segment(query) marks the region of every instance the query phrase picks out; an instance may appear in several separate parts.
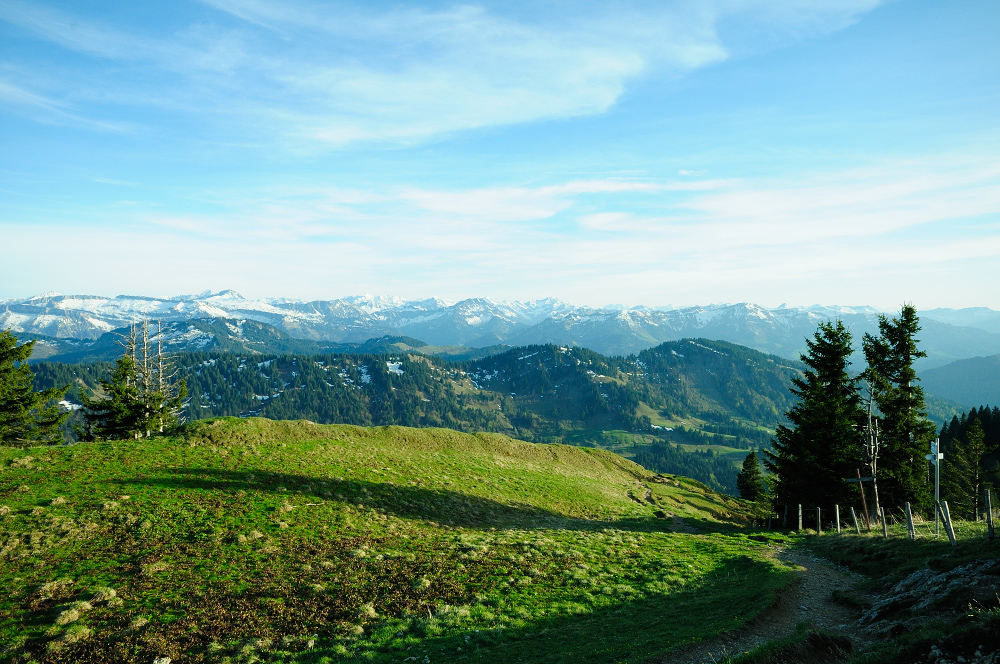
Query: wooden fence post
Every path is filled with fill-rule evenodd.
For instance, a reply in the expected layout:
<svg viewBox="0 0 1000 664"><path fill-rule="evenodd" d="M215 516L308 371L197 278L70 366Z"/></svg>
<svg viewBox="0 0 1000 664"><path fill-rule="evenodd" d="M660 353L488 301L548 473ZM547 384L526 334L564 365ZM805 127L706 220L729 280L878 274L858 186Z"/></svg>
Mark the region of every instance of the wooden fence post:
<svg viewBox="0 0 1000 664"><path fill-rule="evenodd" d="M840 516L839 508L839 504L835 506L835 519L836 531L839 535L841 533Z"/></svg>
<svg viewBox="0 0 1000 664"><path fill-rule="evenodd" d="M863 481L860 473L860 469L857 469L857 480L861 497L864 513L867 531L870 533L872 529L872 525L863 488Z"/></svg>
<svg viewBox="0 0 1000 664"><path fill-rule="evenodd" d="M860 535L860 528L855 509L852 505L850 508L851 512L851 516L853 521L854 526L858 535Z"/></svg>
<svg viewBox="0 0 1000 664"><path fill-rule="evenodd" d="M798 503L798 531L802 532L803 526L802 505Z"/></svg>
<svg viewBox="0 0 1000 664"><path fill-rule="evenodd" d="M816 528L817 534L822 534L821 517L821 508L817 506L816 511Z"/></svg>
<svg viewBox="0 0 1000 664"><path fill-rule="evenodd" d="M948 506L947 501L940 501L940 508L943 521L952 546L957 546L957 543L950 515L950 511Z"/></svg>
<svg viewBox="0 0 1000 664"><path fill-rule="evenodd" d="M910 502L905 502L905 512L907 523L907 527L908 539L912 541L916 539L915 534L915 530L911 508Z"/></svg>
<svg viewBox="0 0 1000 664"><path fill-rule="evenodd" d="M995 536L994 524L991 500L991 494L989 489L985 489L985 501L988 539L993 540Z"/></svg>
<svg viewBox="0 0 1000 664"><path fill-rule="evenodd" d="M884 538L888 538L887 523L885 512L885 507L880 507L881 512L880 516L881 516L883 536Z"/></svg>

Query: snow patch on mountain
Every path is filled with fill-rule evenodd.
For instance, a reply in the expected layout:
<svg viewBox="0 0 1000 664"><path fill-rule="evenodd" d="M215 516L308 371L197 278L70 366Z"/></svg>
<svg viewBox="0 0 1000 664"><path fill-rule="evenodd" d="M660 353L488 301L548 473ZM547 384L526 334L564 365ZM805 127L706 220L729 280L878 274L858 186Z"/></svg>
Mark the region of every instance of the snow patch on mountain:
<svg viewBox="0 0 1000 664"><path fill-rule="evenodd" d="M523 345L547 343L582 346L607 354L627 355L666 341L695 337L720 339L793 358L804 349L804 341L821 321L842 319L858 339L864 332L877 332L879 310L869 306L764 307L751 303L720 303L689 307L608 305L600 308L571 305L555 298L510 302L481 297L452 302L439 298L408 300L394 296L366 294L331 300L304 301L286 298L248 299L232 289L166 298L126 295L113 297L48 293L0 302L0 328L66 339L96 340L105 333L145 319L169 326L204 318L229 322L228 332L213 328L216 333L246 342L241 321L254 321L276 327L296 339L358 343L385 336L410 336L433 345L491 346L496 344ZM1000 352L1000 311L980 309L932 310L922 321L929 352L938 355L937 364L974 355L991 355ZM209 347L214 336L189 331L193 347Z"/></svg>
<svg viewBox="0 0 1000 664"><path fill-rule="evenodd" d="M374 313L380 311L399 308L407 304L405 300L396 296L378 295L365 294L356 296L349 296L341 299L350 303L366 313Z"/></svg>

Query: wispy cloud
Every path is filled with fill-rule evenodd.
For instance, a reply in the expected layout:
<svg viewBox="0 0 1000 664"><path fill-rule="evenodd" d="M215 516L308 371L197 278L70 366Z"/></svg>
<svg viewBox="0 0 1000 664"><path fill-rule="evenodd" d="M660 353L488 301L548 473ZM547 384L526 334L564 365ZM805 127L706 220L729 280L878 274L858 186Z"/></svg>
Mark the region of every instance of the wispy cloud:
<svg viewBox="0 0 1000 664"><path fill-rule="evenodd" d="M696 196L682 205L703 216L724 225L726 241L745 246L764 245L785 245L836 238L850 238L858 241L941 221L975 217L1000 212L1000 162L990 159L967 160L949 157L936 164L898 160L836 173L781 181L758 180L736 183L729 189Z"/></svg>
<svg viewBox="0 0 1000 664"><path fill-rule="evenodd" d="M323 4L253 0L205 0L214 11L208 19L168 34L151 28L149 34L90 20L42 4L0 0L1 17L29 34L93 58L128 64L134 71L105 85L102 100L128 105L156 104L194 116L206 126L225 122L228 132L259 136L264 134L297 150L320 150L362 141L416 142L457 131L602 113L615 105L631 81L653 71L681 74L728 58L728 50L717 34L718 25L734 16L753 15L759 25L787 33L792 26L834 29L871 8L875 3L738 2L592 5L585 11L556 13L541 5L528 12L509 5L453 5L442 9L425 6L383 8L346 3ZM66 80L62 84L82 99L95 81ZM90 77L110 77L110 73L90 73Z"/></svg>
<svg viewBox="0 0 1000 664"><path fill-rule="evenodd" d="M592 305L607 301L670 302L759 299L759 292L781 292L783 300L800 303L855 301L869 282L881 284L879 304L891 305L894 298L934 292L961 279L967 298L980 291L968 281L977 265L979 285L1000 278L1000 164L995 157L932 155L921 161L880 162L867 167L767 179L716 180L701 189L697 180L667 181L605 179L577 180L545 185L456 190L388 186L359 190L318 185L209 192L216 213L131 208L118 231L125 243L153 235L158 246L176 247L181 272L201 273L206 269L196 257L218 252L212 262L232 270L233 285L279 295L285 274L310 275L305 295L300 284L288 292L314 297L341 295L362 288L413 296L435 294L456 297L494 293L499 280L503 285L502 297L555 295ZM79 234L69 232L50 243L75 249ZM322 278L340 279L334 293L322 291Z"/></svg>
<svg viewBox="0 0 1000 664"><path fill-rule="evenodd" d="M558 235L561 241L605 243L607 237L589 238L587 230L620 232L628 243L655 245L660 241L674 243L673 250L724 249L797 246L833 241L859 243L946 222L952 225L963 219L975 227L992 228L1000 211L1000 162L988 157L966 157L938 157L920 161L900 160L851 169L770 179L674 180L583 179L536 186L520 185L460 190L386 186L362 190L320 186L273 187L262 194L241 190L206 193L208 201L233 211L220 216L203 216L205 230L233 227L233 233L253 233L255 228L278 229L288 237L322 234L322 229L347 228L358 236L383 234L382 224L400 229L407 224L427 224L443 236L461 224L479 232L510 235L505 244L522 245L522 238L511 229Z"/></svg>
<svg viewBox="0 0 1000 664"><path fill-rule="evenodd" d="M0 0L0 19L17 26L26 32L72 51L97 58L153 66L147 73L156 77L164 72L179 72L194 75L202 71L228 71L241 60L243 54L238 32L228 29L207 29L201 25L195 24L172 34L157 33L155 26L142 33L87 19L37 3L27 3L16 0Z"/></svg>
<svg viewBox="0 0 1000 664"><path fill-rule="evenodd" d="M63 12L35 3L20 2L16 0L1 0L0 5L0 16L6 21L71 50L108 58L115 58L124 56L130 52L126 36L113 30L103 28L88 21L81 20Z"/></svg>
<svg viewBox="0 0 1000 664"><path fill-rule="evenodd" d="M121 123L92 119L77 113L72 105L25 89L13 83L0 79L0 102L11 109L17 109L29 115L32 119L49 124L70 125L99 131L122 132L131 131L130 127Z"/></svg>
<svg viewBox="0 0 1000 664"><path fill-rule="evenodd" d="M61 113L64 112L64 105L57 101L31 92L23 89L6 81L0 80L0 97L5 103L36 107Z"/></svg>

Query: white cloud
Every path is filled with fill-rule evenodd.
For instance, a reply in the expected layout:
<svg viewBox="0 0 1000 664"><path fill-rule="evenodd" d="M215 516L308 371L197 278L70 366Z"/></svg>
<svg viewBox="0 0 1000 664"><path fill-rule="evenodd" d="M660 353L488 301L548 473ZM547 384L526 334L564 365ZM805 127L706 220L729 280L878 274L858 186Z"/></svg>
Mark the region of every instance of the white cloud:
<svg viewBox="0 0 1000 664"><path fill-rule="evenodd" d="M215 192L207 198L216 207L230 208L225 214L184 216L151 213L146 219L192 232L210 235L256 237L280 234L289 239L347 236L374 241L400 237L417 227L430 246L458 233L465 238L480 236L523 254L526 234L580 247L593 245L599 252L609 240L604 232L614 230L632 254L659 254L667 245L672 255L756 251L763 247L781 252L832 243L852 244L879 243L909 232L921 237L927 230L962 223L983 234L995 233L1000 206L1000 163L991 157L980 158L939 156L922 161L885 162L843 171L769 179L659 181L616 179L572 180L556 184L450 190L391 186L361 190L319 186L276 187L269 190Z"/></svg>
<svg viewBox="0 0 1000 664"><path fill-rule="evenodd" d="M927 224L997 213L1000 209L1000 162L990 159L971 160L948 157L933 165L926 162L896 161L841 172L781 181L751 181L733 184L729 189L697 195L682 205L702 217L715 220L716 230L723 242L744 246L771 245L792 245L804 242L843 238L859 241Z"/></svg>
<svg viewBox="0 0 1000 664"><path fill-rule="evenodd" d="M178 272L207 275L200 285L220 285L208 277L229 270L237 282L223 283L251 291L321 298L324 279L337 279L336 295L367 290L417 296L432 294L459 297L488 293L507 299L553 295L595 305L603 301L674 302L761 300L761 293L782 293L775 300L801 303L868 300L888 304L925 293L942 293L936 303L946 303L945 287L987 305L1000 306L990 285L1000 278L1000 163L992 156L976 158L933 155L921 161L883 163L843 171L807 174L781 179L712 181L712 189L680 187L673 181L593 179L542 185L456 190L391 187L355 190L317 185L212 193L211 206L225 212L180 214L140 208L121 212L116 246L154 244L176 258ZM57 265L61 251L73 252L102 236L91 231L82 234L70 221L64 230L30 228L30 234L46 233ZM287 275L318 275L294 285ZM9 228L6 235L16 241L19 229Z"/></svg>

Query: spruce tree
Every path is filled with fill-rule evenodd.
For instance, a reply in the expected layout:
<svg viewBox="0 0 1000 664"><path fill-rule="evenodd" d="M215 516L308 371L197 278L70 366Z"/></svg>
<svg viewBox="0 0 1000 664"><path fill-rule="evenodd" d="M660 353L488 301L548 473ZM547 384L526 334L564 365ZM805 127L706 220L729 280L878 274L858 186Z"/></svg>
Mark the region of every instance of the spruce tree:
<svg viewBox="0 0 1000 664"><path fill-rule="evenodd" d="M793 379L792 391L798 398L798 403L785 414L792 426L778 425L772 451L765 451L765 465L773 475L774 485L773 501L776 507L800 504L809 507L849 503L854 495L844 479L854 475L860 461L859 436L865 420L865 413L861 408L858 386L848 373L849 357L852 353L851 334L841 321L821 323L812 340L807 340L808 351L800 357L807 367L802 377Z"/></svg>
<svg viewBox="0 0 1000 664"><path fill-rule="evenodd" d="M105 398L92 398L83 393L86 424L85 436L89 438L119 440L136 439L163 432L177 423L186 393L185 381L174 382L169 374L169 362L164 356L158 342L155 356L152 351L148 323L144 321L140 327L133 326L123 341L125 352L116 362L108 378L100 380Z"/></svg>
<svg viewBox="0 0 1000 664"><path fill-rule="evenodd" d="M81 392L86 423L85 437L89 439L108 440L122 440L139 438L150 426L146 413L146 408L139 390L135 360L127 353L116 361L109 377L100 381L104 396L100 398L87 396L86 391Z"/></svg>
<svg viewBox="0 0 1000 664"><path fill-rule="evenodd" d="M956 445L962 445L972 425L977 423L983 432L984 453L981 459L982 486L995 491L1000 485L1000 408L996 407L981 406L977 409L973 408L969 412L953 417L951 423L942 427L940 434L941 446L946 455L945 460L945 468L950 468L950 451ZM945 482L951 473L950 469L941 479Z"/></svg>
<svg viewBox="0 0 1000 664"><path fill-rule="evenodd" d="M902 507L904 502L909 502L917 509L927 512L932 508L932 490L925 456L936 434L935 426L927 419L923 392L913 366L914 361L927 355L918 349L916 335L921 330L915 308L909 304L904 304L899 317L879 316L879 337L866 333L863 339L863 349L868 367L864 375L872 386L874 400L880 413L879 497L883 506Z"/></svg>
<svg viewBox="0 0 1000 664"><path fill-rule="evenodd" d="M763 475L760 470L759 461L755 451L751 450L743 462L742 469L737 476L737 486L741 497L752 502L756 502L765 497L766 489Z"/></svg>
<svg viewBox="0 0 1000 664"><path fill-rule="evenodd" d="M949 501L950 511L957 516L972 520L976 518L980 505L980 496L983 486L983 472L982 463L985 450L985 435L978 419L973 419L964 437L953 439L945 452L944 465L942 469L942 486L943 498Z"/></svg>
<svg viewBox="0 0 1000 664"><path fill-rule="evenodd" d="M56 401L64 396L69 386L53 388L41 391L33 391L34 375L27 362L33 352L34 340L18 346L16 338L10 330L0 331L0 444L7 446L24 447L40 444L51 444L64 441L60 427L70 413L61 411Z"/></svg>

